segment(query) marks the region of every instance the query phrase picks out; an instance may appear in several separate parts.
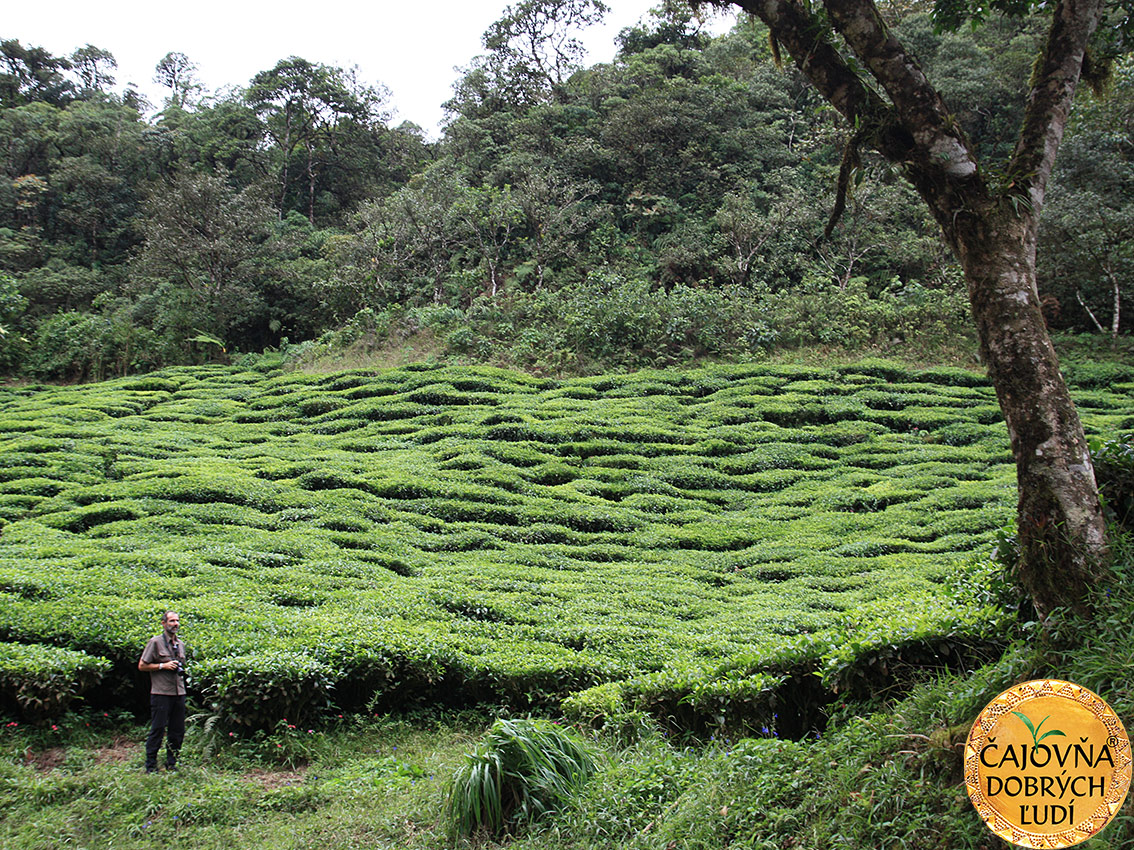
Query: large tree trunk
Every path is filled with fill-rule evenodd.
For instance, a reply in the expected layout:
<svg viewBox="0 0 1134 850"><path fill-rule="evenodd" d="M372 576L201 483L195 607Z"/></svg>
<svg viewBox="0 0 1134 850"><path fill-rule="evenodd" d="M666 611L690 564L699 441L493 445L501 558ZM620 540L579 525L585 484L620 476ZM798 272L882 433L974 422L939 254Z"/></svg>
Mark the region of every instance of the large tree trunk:
<svg viewBox="0 0 1134 850"><path fill-rule="evenodd" d="M1081 607L1084 589L1097 584L1106 574L1107 536L1093 469L1080 421L1067 389L1041 312L1035 277L1035 220L1029 212L1018 212L1007 203L960 224L955 232L956 246L964 269L982 352L1006 422L1017 467L1019 497L1017 521L1021 553L1019 579L1042 615L1059 606Z"/></svg>
<svg viewBox="0 0 1134 850"><path fill-rule="evenodd" d="M767 23L775 43L786 47L810 82L856 129L853 144L868 144L902 168L928 206L963 265L981 345L1008 427L1017 467L1019 491L1020 578L1042 615L1062 606L1084 608L1089 589L1109 575L1105 526L1085 438L1044 324L1035 284L1036 221L1070 110L1088 42L1101 17L1103 0L1058 0L1052 9L1046 46L1035 64L1023 125L1003 181L990 182L983 175L969 140L913 55L897 39L872 0L821 0L826 19L806 0L730 0ZM836 33L866 70L853 67L836 48Z"/></svg>

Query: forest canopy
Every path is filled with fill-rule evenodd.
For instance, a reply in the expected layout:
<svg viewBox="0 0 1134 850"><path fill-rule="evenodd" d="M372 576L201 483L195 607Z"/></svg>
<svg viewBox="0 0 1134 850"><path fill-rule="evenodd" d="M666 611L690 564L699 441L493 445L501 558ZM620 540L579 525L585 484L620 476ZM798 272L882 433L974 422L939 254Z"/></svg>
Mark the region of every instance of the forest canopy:
<svg viewBox="0 0 1134 850"><path fill-rule="evenodd" d="M574 34L603 15L603 3L526 0L511 7L483 36L484 51L455 80L442 138L432 142L414 125L391 126L389 91L346 70L288 56L237 88L205 92L190 57L170 52L154 70L170 94L154 109L132 89L115 90L113 55L90 44L60 57L11 37L0 44L0 366L10 374L47 379L87 379L270 349L313 352L427 334L440 352L528 367L577 370L743 354L801 345L931 347L972 339L960 270L914 190L881 157L861 156L841 218L831 216L849 130L795 69L778 67L765 25L743 14L730 32L713 37L690 7L669 1L619 36L615 61L584 68ZM1038 279L1051 328L1116 337L1126 330L1134 225L1131 115L1134 68L1119 58L1099 92L1079 94L1043 215ZM981 158L1005 158L1018 132L1032 59L1042 40L1042 21L988 15L980 28L943 29L917 5L891 8L891 24L933 77Z"/></svg>

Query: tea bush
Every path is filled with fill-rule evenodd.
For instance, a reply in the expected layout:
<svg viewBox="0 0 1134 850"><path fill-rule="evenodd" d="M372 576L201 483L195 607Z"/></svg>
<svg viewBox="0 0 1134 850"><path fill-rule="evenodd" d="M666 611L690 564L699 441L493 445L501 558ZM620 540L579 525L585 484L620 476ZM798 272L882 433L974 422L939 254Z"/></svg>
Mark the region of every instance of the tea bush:
<svg viewBox="0 0 1134 850"><path fill-rule="evenodd" d="M0 643L0 695L5 701L11 699L24 716L39 720L59 716L87 691L98 684L111 667L110 661L83 652L36 644Z"/></svg>
<svg viewBox="0 0 1134 850"><path fill-rule="evenodd" d="M1134 436L1128 435L1107 440L1091 440L1091 452L1099 487L1108 511L1116 522L1126 528L1130 528L1134 519Z"/></svg>
<svg viewBox="0 0 1134 850"><path fill-rule="evenodd" d="M75 387L0 387L5 425L0 445L0 640L80 650L129 671L164 608L178 608L194 658L196 688L234 721L260 727L335 703L343 709L437 701L554 708L563 702L590 721L613 705L623 717L667 715L700 730L762 728L801 670L824 672L830 687L873 687L873 673L936 654L946 663L961 657L933 643L940 638L974 653L996 617L981 600L956 598L944 579L965 573L1015 513L1014 468L994 394L982 378L959 370L925 370L874 360L834 367L746 364L556 380L497 369L427 366L330 374L264 373L222 366L178 367L147 376ZM1093 384L1083 416L1089 428L1134 414L1129 394Z"/></svg>
<svg viewBox="0 0 1134 850"><path fill-rule="evenodd" d="M327 666L308 656L286 652L255 652L249 654L202 661L193 671L201 680L202 694L216 712L237 725L261 729L274 725L281 717L290 718L298 725L311 719L327 706L334 678Z"/></svg>

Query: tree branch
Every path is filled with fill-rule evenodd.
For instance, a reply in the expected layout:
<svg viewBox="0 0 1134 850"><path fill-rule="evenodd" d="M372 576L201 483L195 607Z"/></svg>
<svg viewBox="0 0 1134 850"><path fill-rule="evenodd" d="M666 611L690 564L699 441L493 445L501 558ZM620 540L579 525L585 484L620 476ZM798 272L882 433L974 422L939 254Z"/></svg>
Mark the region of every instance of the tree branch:
<svg viewBox="0 0 1134 850"><path fill-rule="evenodd" d="M799 0L734 0L742 9L761 18L777 40L786 47L811 82L856 128L863 140L892 162L901 164L956 250L957 211L983 208L989 195L965 135L953 119L936 89L930 84L915 61L884 24L872 0L823 0L832 24L888 95L890 104L858 75L825 37L831 28L812 14Z"/></svg>
<svg viewBox="0 0 1134 850"><path fill-rule="evenodd" d="M1064 131L1089 40L1101 18L1104 0L1061 0L1055 8L1046 46L1034 74L1020 137L1007 170L1018 187L1028 193L1032 208L1038 214L1043 205L1046 187Z"/></svg>
<svg viewBox="0 0 1134 850"><path fill-rule="evenodd" d="M801 4L792 0L737 0L736 5L745 11L763 20L779 43L786 47L800 69L824 97L853 125L872 118L877 121L891 110L883 100L846 62L826 37L826 26Z"/></svg>
<svg viewBox="0 0 1134 850"><path fill-rule="evenodd" d="M902 124L914 138L924 168L943 171L942 177L954 179L968 177L976 173L977 165L968 143L936 89L929 83L918 63L897 40L883 21L873 0L823 0L834 27L887 93Z"/></svg>

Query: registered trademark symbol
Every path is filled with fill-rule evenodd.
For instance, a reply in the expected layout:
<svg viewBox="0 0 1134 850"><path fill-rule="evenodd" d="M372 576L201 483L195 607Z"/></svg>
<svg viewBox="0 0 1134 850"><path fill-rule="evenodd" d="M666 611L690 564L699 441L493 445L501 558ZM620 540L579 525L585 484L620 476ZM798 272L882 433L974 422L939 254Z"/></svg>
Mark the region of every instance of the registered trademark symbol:
<svg viewBox="0 0 1134 850"><path fill-rule="evenodd" d="M1107 745L1111 747L1117 747L1118 743L1118 738L1112 735L1107 738Z"/></svg>

